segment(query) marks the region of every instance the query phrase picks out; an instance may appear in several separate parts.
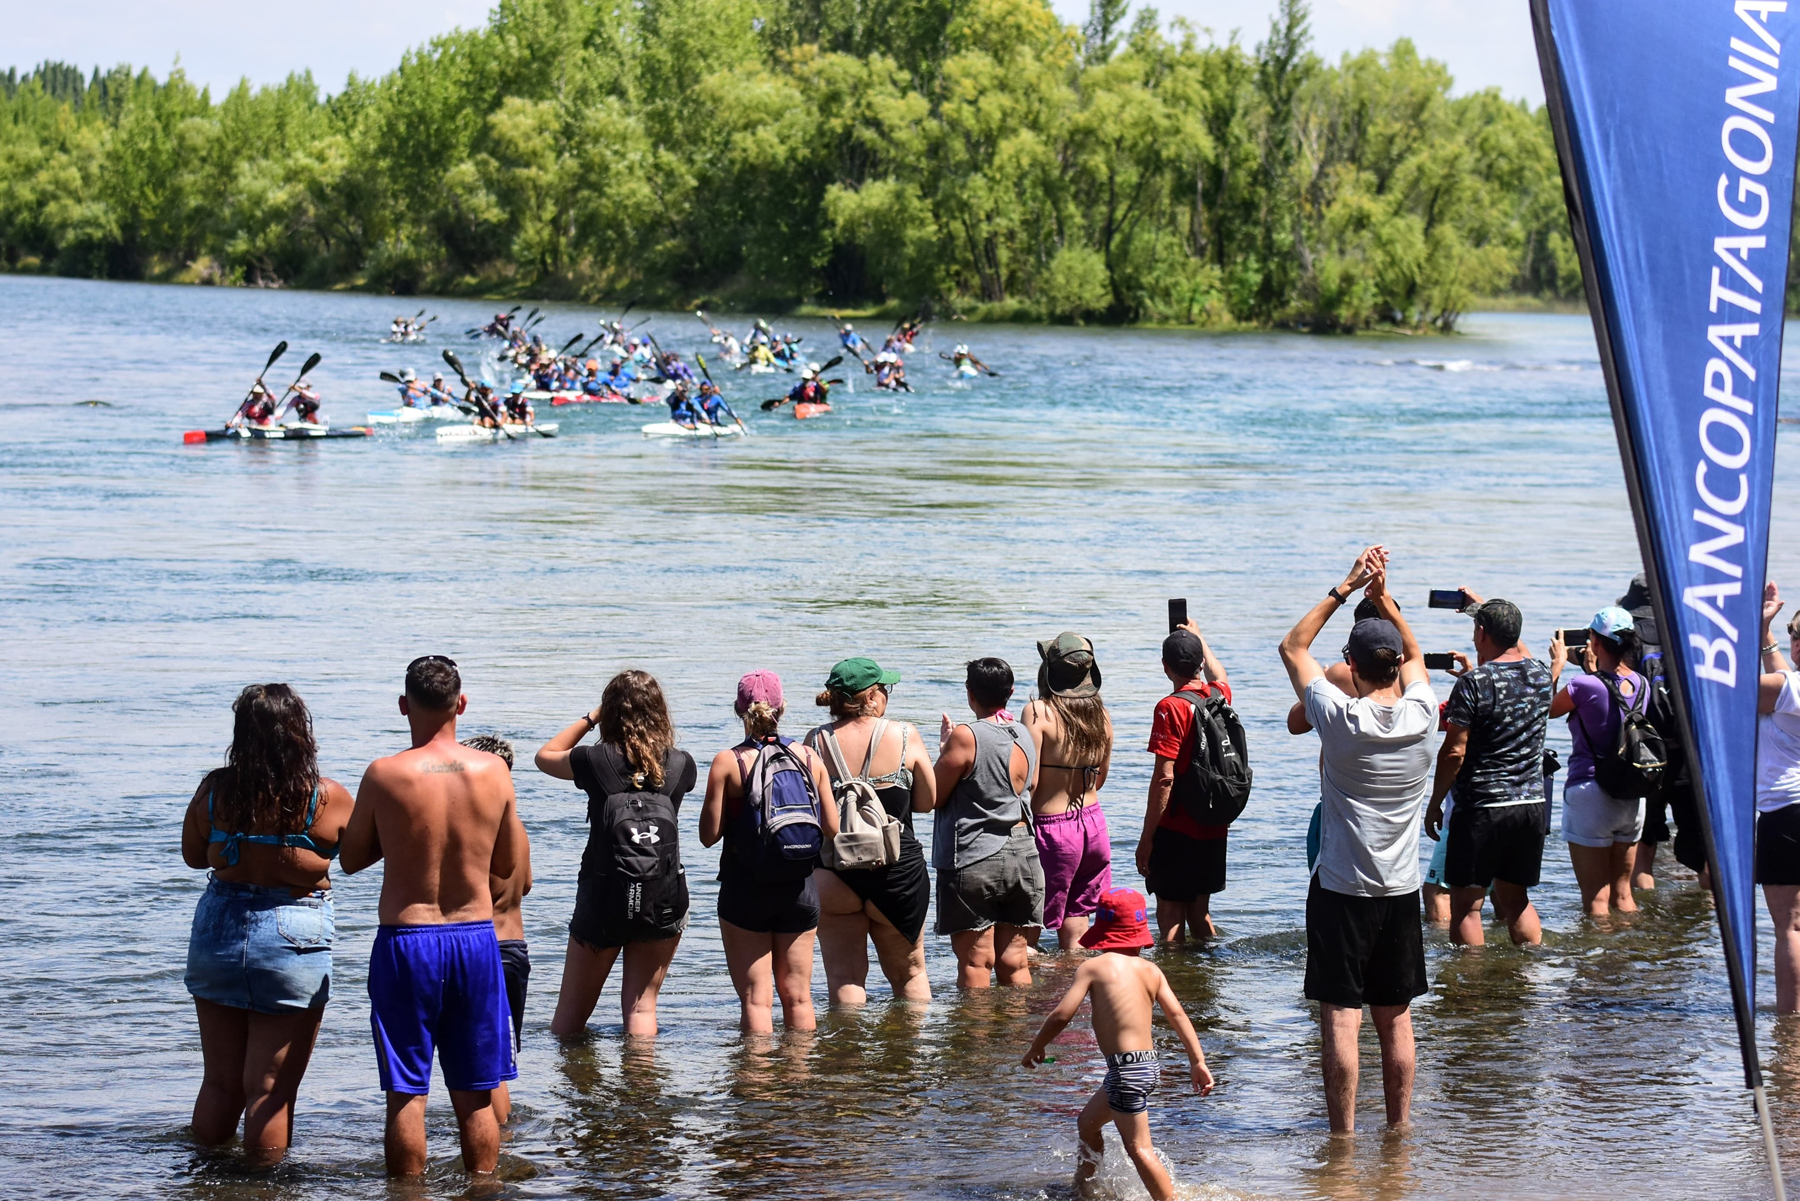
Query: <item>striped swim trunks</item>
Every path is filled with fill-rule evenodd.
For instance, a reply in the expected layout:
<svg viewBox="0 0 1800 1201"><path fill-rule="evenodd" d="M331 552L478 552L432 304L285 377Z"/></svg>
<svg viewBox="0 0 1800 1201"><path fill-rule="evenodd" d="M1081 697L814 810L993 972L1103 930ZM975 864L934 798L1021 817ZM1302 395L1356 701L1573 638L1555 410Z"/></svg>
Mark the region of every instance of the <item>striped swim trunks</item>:
<svg viewBox="0 0 1800 1201"><path fill-rule="evenodd" d="M1106 1054L1107 1069L1103 1084L1109 1106L1113 1111L1128 1114L1142 1113L1148 1109L1150 1094L1156 1090L1160 1080L1160 1070L1155 1049Z"/></svg>

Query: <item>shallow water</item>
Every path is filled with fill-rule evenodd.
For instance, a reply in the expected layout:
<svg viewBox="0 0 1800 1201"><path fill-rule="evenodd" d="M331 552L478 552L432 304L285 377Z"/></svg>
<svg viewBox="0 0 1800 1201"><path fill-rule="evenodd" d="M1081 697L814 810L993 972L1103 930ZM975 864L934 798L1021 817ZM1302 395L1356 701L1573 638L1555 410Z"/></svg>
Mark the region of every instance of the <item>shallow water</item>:
<svg viewBox="0 0 1800 1201"><path fill-rule="evenodd" d="M382 1197L381 1116L363 990L379 872L337 881L336 987L284 1167L259 1175L184 1138L200 1057L182 974L188 921L204 880L176 852L182 806L229 739L229 700L248 681L291 680L314 709L326 772L353 786L367 760L405 744L394 700L404 663L427 650L458 658L472 703L463 728L513 737L522 755L590 704L617 667L652 669L668 689L683 743L702 760L732 740L731 682L752 666L782 672L801 728L832 660L866 652L903 673L892 712L928 731L959 699L963 660L1000 653L1030 676L1036 640L1073 627L1096 641L1121 741L1104 799L1125 884L1141 816L1166 597L1184 594L1228 667L1252 741L1258 789L1234 836L1217 945L1156 954L1199 1029L1220 1088L1197 1100L1171 1071L1152 1115L1157 1144L1191 1197L1767 1195L1707 900L1678 872L1617 932L1584 924L1562 844L1547 848L1542 950L1460 953L1428 934L1432 995L1416 1005L1420 1066L1412 1130L1383 1133L1378 1071L1366 1052L1357 1139L1326 1138L1313 1016L1302 998L1305 822L1316 795L1316 742L1284 734L1289 693L1274 644L1369 540L1390 545L1396 584L1430 650L1464 647L1468 623L1422 606L1426 588L1462 585L1519 602L1532 646L1616 597L1637 566L1619 464L1586 317L1474 316L1454 341L938 326L911 366L920 394L900 399L859 390L814 422L756 415L744 442L670 447L639 437L651 410L595 405L558 410L559 439L446 450L416 433L316 446L181 446L180 431L221 421L277 338L293 341L284 369L319 348L327 414L343 425L393 401L375 371L430 367L438 348L378 343L400 301L358 296L169 288L0 277L0 501L11 519L0 547L0 838L8 1025L0 1037L0 1180L28 1196ZM537 1196L1062 1198L1074 1163L1073 1116L1101 1071L1083 1018L1035 1074L1016 1062L1074 963L1051 958L1031 991L957 995L947 942L927 937L936 1000L920 1011L890 1001L877 974L866 1010L825 1014L816 1035L742 1040L713 917L715 856L692 837L697 802L682 814L695 915L663 997L661 1038L627 1045L609 990L590 1042L563 1050L547 1035L584 828L580 794L525 767L517 778L538 880L524 912L535 963L515 1121L501 1161L507 1194ZM1764 932L1762 1039L1784 1151L1800 1163L1800 1026L1772 1019ZM433 1169L423 1195L461 1195L446 1099L432 1106ZM935 355L960 338L1005 375L959 385ZM1800 582L1793 506L1777 503L1773 576ZM652 326L666 347L701 347L692 315L660 314ZM557 306L545 329L556 344L596 321L592 310ZM787 377L725 381L747 412ZM494 307L433 303L451 337ZM1794 497L1800 465L1784 438L1777 502ZM1116 1152L1105 1178L1138 1195ZM822 346L824 323L793 323Z"/></svg>

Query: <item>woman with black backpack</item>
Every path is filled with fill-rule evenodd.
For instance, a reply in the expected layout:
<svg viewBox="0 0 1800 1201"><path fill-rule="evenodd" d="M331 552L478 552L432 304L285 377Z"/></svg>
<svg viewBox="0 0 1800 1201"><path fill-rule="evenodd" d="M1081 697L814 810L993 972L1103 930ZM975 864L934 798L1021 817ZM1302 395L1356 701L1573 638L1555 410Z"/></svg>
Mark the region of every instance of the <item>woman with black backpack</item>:
<svg viewBox="0 0 1800 1201"><path fill-rule="evenodd" d="M1569 716L1572 748L1564 792L1562 828L1588 917L1637 911L1632 888L1636 844L1641 836L1645 814L1644 792L1635 786L1617 752L1623 723L1647 716L1649 689L1634 669L1640 649L1632 615L1617 606L1607 606L1594 615L1583 654L1585 673L1569 680L1553 698L1549 717ZM1568 661L1568 652L1559 631L1550 646L1553 688Z"/></svg>
<svg viewBox="0 0 1800 1201"><path fill-rule="evenodd" d="M741 1003L740 1029L746 1033L771 1033L774 995L780 995L786 1029L808 1031L817 1028L811 992L815 936L821 911L813 874L825 843L838 832L838 818L824 761L811 748L780 736L777 729L785 708L780 680L773 671L752 671L739 681L734 709L743 722L744 740L718 754L711 764L699 824L700 842L709 848L724 839L719 872L718 917L728 969Z"/></svg>
<svg viewBox="0 0 1800 1201"><path fill-rule="evenodd" d="M609 680L597 709L577 719L537 751L534 762L547 775L574 782L589 798L590 838L583 855L562 981L551 1033L566 1038L582 1033L612 968L623 951L622 1010L626 1035L656 1035L658 995L688 919L689 897L677 839L676 816L681 800L697 783L693 757L677 747L664 695L655 679L646 672L628 669ZM592 745L576 745L595 728L601 737Z"/></svg>

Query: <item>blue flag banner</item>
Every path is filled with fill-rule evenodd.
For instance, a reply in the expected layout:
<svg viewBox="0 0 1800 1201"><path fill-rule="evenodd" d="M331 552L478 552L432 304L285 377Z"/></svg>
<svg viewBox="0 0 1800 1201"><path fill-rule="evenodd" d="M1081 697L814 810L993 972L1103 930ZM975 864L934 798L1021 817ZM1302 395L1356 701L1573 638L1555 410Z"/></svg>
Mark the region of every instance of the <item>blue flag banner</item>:
<svg viewBox="0 0 1800 1201"><path fill-rule="evenodd" d="M1754 805L1760 615L1765 570L1800 93L1800 27L1783 0L1532 0L1533 18L1569 203L1667 667L1707 825L1715 894L1749 1086L1761 1084L1754 1039Z"/></svg>

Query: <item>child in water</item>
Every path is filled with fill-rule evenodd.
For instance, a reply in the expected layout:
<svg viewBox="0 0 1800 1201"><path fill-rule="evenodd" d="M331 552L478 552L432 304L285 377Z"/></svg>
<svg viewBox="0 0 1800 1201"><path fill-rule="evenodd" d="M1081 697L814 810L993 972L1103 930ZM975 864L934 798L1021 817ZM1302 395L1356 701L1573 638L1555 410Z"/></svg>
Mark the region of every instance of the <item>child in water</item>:
<svg viewBox="0 0 1800 1201"><path fill-rule="evenodd" d="M1145 898L1133 889L1115 889L1103 895L1093 924L1080 941L1084 947L1104 952L1082 963L1068 992L1049 1015L1022 1061L1029 1068L1045 1061L1045 1050L1075 1016L1084 998L1092 996L1093 1031L1109 1066L1102 1087L1094 1093L1077 1119L1081 1145L1074 1181L1076 1194L1084 1196L1104 1157L1103 1129L1109 1120L1117 1127L1125 1150L1151 1196L1159 1201L1175 1197L1172 1180L1152 1148L1147 1110L1160 1076L1152 1035L1152 1004L1158 1004L1182 1041L1190 1062L1193 1087L1203 1096L1212 1091L1213 1079L1193 1027L1160 969L1138 957L1141 949L1152 944Z"/></svg>
<svg viewBox="0 0 1800 1201"><path fill-rule="evenodd" d="M522 1046L522 1020L530 972L528 945L524 936L521 907L523 896L531 891L532 881L528 840L522 824L515 833L515 869L509 877L490 876L496 935L498 940L515 1040L515 1051ZM497 755L505 762L509 771L514 767L514 750L510 740L490 735L478 735L462 740L464 746ZM497 1123L504 1124L510 1119L510 1089L503 1080L491 1095Z"/></svg>

